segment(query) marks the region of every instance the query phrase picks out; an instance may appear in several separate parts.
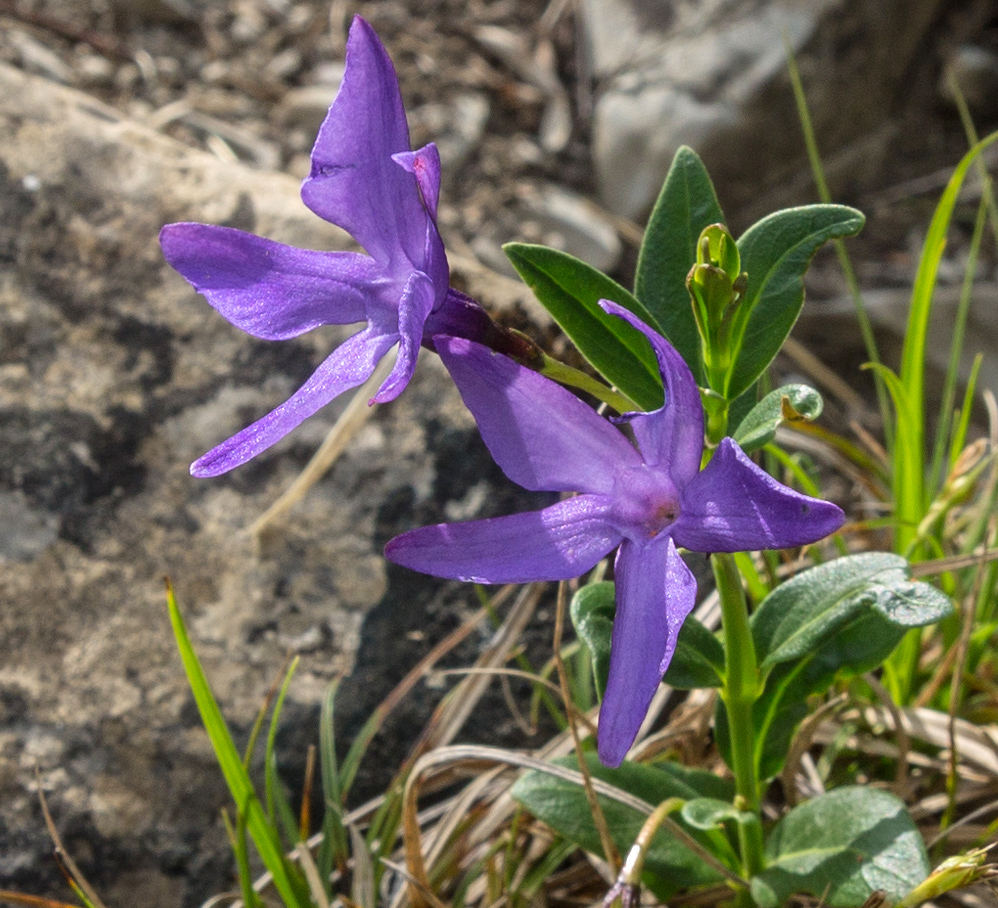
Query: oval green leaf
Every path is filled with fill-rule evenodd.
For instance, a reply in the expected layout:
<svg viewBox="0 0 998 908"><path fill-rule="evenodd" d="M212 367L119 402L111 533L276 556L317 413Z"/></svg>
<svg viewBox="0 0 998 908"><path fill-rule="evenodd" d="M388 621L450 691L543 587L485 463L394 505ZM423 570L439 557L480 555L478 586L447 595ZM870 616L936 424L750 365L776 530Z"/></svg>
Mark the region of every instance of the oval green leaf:
<svg viewBox="0 0 998 908"><path fill-rule="evenodd" d="M888 553L866 553L837 559L803 572L780 586L762 602L752 618L752 631L763 670L810 654L863 611L872 608L893 624L909 627L922 626L940 620L952 611L952 605L944 595L928 584L910 581L910 564L900 556Z"/></svg>
<svg viewBox="0 0 998 908"><path fill-rule="evenodd" d="M813 799L791 811L774 828L766 844L767 868L751 880L753 897L759 908L774 908L787 904L794 894L811 894L833 908L858 908L879 889L886 893L888 905L896 903L928 876L929 866L923 841L903 802L887 792L861 786L847 786Z"/></svg>
<svg viewBox="0 0 998 908"><path fill-rule="evenodd" d="M735 808L732 803L717 799L709 798L698 798L686 802L679 813L689 825L696 829L707 830L718 828L726 821L733 821L744 826L757 820L756 816L750 811L741 811Z"/></svg>
<svg viewBox="0 0 998 908"><path fill-rule="evenodd" d="M692 689L722 687L725 671L725 656L724 649L718 638L699 621L691 616L686 619L680 632L673 658L662 680L676 689Z"/></svg>
<svg viewBox="0 0 998 908"><path fill-rule="evenodd" d="M587 754L587 764L592 775L645 801L650 807L670 798L692 799L705 797L730 802L734 794L730 781L703 770L689 769L665 762L655 766L626 762L616 769L603 768L595 754ZM569 840L595 854L602 854L602 849L583 787L549 774L533 771L520 776L511 791L512 796L532 814ZM648 851L642 880L659 899L665 900L681 889L720 882L721 877L701 859L662 830L657 834ZM598 797L612 837L622 854L630 849L646 818L645 814L603 796ZM704 831L688 828L689 832L715 854L726 854L731 851L723 834L718 830ZM578 764L573 756L553 761L557 765L576 769Z"/></svg>
<svg viewBox="0 0 998 908"><path fill-rule="evenodd" d="M815 252L828 240L857 234L866 220L862 213L846 206L821 204L787 209L773 213L755 224L738 241L742 268L748 275L748 287L743 301L745 325L725 396L731 401L748 389L759 377L783 345L799 314L804 300L803 277Z"/></svg>
<svg viewBox="0 0 998 908"><path fill-rule="evenodd" d="M615 610L615 584L607 581L584 585L574 596L570 605L570 615L576 634L587 648L593 667L593 675L598 697L602 701L608 677L611 635Z"/></svg>
<svg viewBox="0 0 998 908"><path fill-rule="evenodd" d="M779 426L784 423L809 422L820 416L823 408L823 400L819 392L809 386L801 384L789 384L768 393L743 419L732 436L746 452L751 452L772 441Z"/></svg>

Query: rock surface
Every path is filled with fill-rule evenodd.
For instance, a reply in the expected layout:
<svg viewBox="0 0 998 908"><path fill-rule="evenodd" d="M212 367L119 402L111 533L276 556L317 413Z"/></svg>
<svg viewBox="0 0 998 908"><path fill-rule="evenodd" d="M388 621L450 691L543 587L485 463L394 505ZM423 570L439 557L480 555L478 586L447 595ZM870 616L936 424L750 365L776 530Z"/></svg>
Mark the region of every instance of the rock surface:
<svg viewBox="0 0 998 908"><path fill-rule="evenodd" d="M910 86L912 67L928 74L918 55L924 53L924 39L944 6L939 0L717 0L665 3L650 0L582 0L590 63L600 87L594 109L592 147L600 199L612 213L640 220L652 206L676 149L684 143L699 151L716 183L748 193L744 198L728 192L726 204L735 209L764 194L767 186L778 187L803 164L804 148L787 72L787 47L797 56L821 149L830 157L861 135L871 139L885 126ZM847 184L853 191L864 184L855 159L847 170L830 175L846 177L833 186L833 194ZM881 141L879 158L867 147L862 164L874 175L886 152ZM771 193L766 199L767 212L778 206Z"/></svg>
<svg viewBox="0 0 998 908"><path fill-rule="evenodd" d="M362 649L363 682L347 679L344 724L357 724L409 666L474 604L473 593L386 568L380 550L387 537L413 525L445 519L444 504L465 501L468 516L515 508L510 484L501 481L438 360L426 355L409 390L396 404L376 410L326 479L260 543L246 530L300 471L347 402L337 401L271 451L224 479L193 481L186 469L191 460L286 397L344 333L336 328L277 345L256 341L227 324L162 261L156 238L162 224L183 219L225 224L312 248L342 248L347 238L303 208L295 179L219 160L136 126L86 96L9 68L0 70L0 518L0 887L66 898L34 793L36 769L67 847L109 906L193 906L230 885L231 862L218 815L226 795L186 685L169 629L161 578L169 573L210 678L232 727L244 736L288 650L302 656L286 713L293 721L286 749L299 763L315 733L314 710L331 678L351 671ZM509 309L525 292L472 267L455 267L454 282ZM407 705L414 721L429 708L425 690Z"/></svg>

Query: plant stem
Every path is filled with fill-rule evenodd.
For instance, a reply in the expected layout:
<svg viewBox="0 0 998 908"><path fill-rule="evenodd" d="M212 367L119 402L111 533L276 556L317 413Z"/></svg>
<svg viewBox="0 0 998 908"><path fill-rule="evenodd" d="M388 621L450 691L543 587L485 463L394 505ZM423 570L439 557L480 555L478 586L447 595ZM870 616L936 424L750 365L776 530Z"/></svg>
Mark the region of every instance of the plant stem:
<svg viewBox="0 0 998 908"><path fill-rule="evenodd" d="M557 360L545 353L541 353L538 364L528 363L527 365L549 378L564 385L576 388L594 397L620 413L638 411L642 409L625 395L611 388L581 371Z"/></svg>
<svg viewBox="0 0 998 908"><path fill-rule="evenodd" d="M759 689L758 665L749 622L747 604L739 572L731 554L713 554L712 562L720 600L726 661L726 678L721 694L727 713L730 732L732 760L736 792L735 806L740 810L751 812L758 818L757 822L738 825L739 842L744 876L749 879L763 868L763 843L760 813L759 784L756 771L754 730L752 713Z"/></svg>

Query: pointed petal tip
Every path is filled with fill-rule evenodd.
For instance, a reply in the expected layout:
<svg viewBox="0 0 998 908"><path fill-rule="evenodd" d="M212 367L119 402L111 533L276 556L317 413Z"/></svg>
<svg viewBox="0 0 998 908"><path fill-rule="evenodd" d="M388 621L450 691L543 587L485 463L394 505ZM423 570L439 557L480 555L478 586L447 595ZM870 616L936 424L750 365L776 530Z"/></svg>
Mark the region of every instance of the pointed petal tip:
<svg viewBox="0 0 998 908"><path fill-rule="evenodd" d="M711 461L684 490L684 513L673 527L673 535L677 542L695 552L733 552L789 548L816 543L840 529L846 517L837 505L799 492L781 483L756 465L730 437L721 441Z"/></svg>
<svg viewBox="0 0 998 908"><path fill-rule="evenodd" d="M216 448L192 462L189 468L189 472L192 477L199 479L216 477L228 472L239 464L227 464L225 460L216 454Z"/></svg>

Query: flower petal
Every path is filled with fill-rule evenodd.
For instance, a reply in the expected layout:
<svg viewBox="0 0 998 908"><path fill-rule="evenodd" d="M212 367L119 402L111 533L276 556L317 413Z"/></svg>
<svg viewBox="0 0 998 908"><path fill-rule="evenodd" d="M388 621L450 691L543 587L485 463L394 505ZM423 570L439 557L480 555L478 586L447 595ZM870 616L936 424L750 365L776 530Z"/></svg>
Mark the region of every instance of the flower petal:
<svg viewBox="0 0 998 908"><path fill-rule="evenodd" d="M529 490L611 492L614 474L619 468L641 464L639 454L621 433L577 397L554 382L481 345L466 340L437 336L433 342L473 416L494 459L510 479Z"/></svg>
<svg viewBox="0 0 998 908"><path fill-rule="evenodd" d="M404 390L413 375L423 335L423 326L434 304L434 289L428 278L420 272L414 272L409 278L398 305L398 323L399 345L398 357L392 371L372 399L370 403L384 403L394 399Z"/></svg>
<svg viewBox="0 0 998 908"><path fill-rule="evenodd" d="M672 658L683 622L695 604L696 580L679 555L671 537L646 545L637 545L626 539L620 546L615 565L617 609L612 632L608 682L600 710L597 741L600 760L605 766L619 766L637 735L659 683Z"/></svg>
<svg viewBox="0 0 998 908"><path fill-rule="evenodd" d="M347 230L382 265L397 274L414 266L424 266L427 222L432 220L420 197L416 179L391 159L394 154L410 151L408 129L396 73L387 52L369 23L355 16L348 37L344 77L340 89L322 125L312 152L310 174L301 187L303 201L315 214Z"/></svg>
<svg viewBox="0 0 998 908"><path fill-rule="evenodd" d="M189 472L196 477L210 477L222 474L251 459L274 444L342 392L362 384L370 375L378 361L397 340L393 335L380 335L366 328L342 344L322 363L300 389L271 412L193 462Z"/></svg>
<svg viewBox="0 0 998 908"><path fill-rule="evenodd" d="M438 149L434 143L430 143L417 151L398 153L392 156L394 161L406 171L415 176L424 204L430 216L425 222L426 230L423 259L419 269L428 275L434 283L436 306L442 305L448 293L449 283L449 268L442 240L436 225L437 210L439 195L441 166Z"/></svg>
<svg viewBox="0 0 998 908"><path fill-rule="evenodd" d="M405 170L415 176L425 205L434 221L437 215L441 174L441 163L437 146L432 142L417 151L404 151L392 155L393 160Z"/></svg>
<svg viewBox="0 0 998 908"><path fill-rule="evenodd" d="M703 446L703 410L698 388L692 373L680 354L668 341L627 309L608 300L600 300L604 310L625 320L644 334L650 342L659 364L665 391L665 403L660 409L647 413L626 414L625 418L633 430L644 460L650 467L665 463L676 486L681 487L699 472Z"/></svg>
<svg viewBox="0 0 998 908"><path fill-rule="evenodd" d="M698 552L732 552L797 546L816 542L840 528L844 520L844 513L834 504L801 494L780 483L752 462L732 439L724 438L709 464L682 491L680 516L671 531L678 544Z"/></svg>
<svg viewBox="0 0 998 908"><path fill-rule="evenodd" d="M292 338L323 324L347 324L366 320L369 308L379 304L379 295L390 289L383 269L369 256L343 252L317 252L284 245L232 228L194 223L175 223L162 228L160 239L165 259L230 322L253 336L270 340Z"/></svg>
<svg viewBox="0 0 998 908"><path fill-rule="evenodd" d="M557 503L543 510L477 521L423 527L395 537L386 545L385 555L390 561L423 573L478 583L513 583L562 580L576 577L590 569L620 542L620 534L611 528L604 519L610 504L604 496L585 495Z"/></svg>

